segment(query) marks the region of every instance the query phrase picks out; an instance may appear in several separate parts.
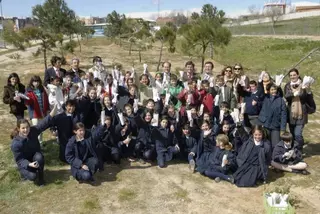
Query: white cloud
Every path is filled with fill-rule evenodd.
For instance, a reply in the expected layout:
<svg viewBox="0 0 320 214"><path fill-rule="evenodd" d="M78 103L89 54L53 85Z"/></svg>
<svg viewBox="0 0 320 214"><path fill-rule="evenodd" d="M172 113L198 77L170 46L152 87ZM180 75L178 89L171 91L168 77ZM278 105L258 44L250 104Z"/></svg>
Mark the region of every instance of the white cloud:
<svg viewBox="0 0 320 214"><path fill-rule="evenodd" d="M124 14L128 17L135 18L153 19L155 20L158 16L158 11L154 11L150 12L133 12ZM190 8L192 9L184 10L161 10L159 14L161 16L159 17L164 17L168 15L172 12L174 11L175 12L183 13L184 15L189 16L194 12L198 12L198 14L201 10L201 8Z"/></svg>
<svg viewBox="0 0 320 214"><path fill-rule="evenodd" d="M158 16L158 12L157 11L153 11L151 12L133 12L124 14L128 17L133 18L140 18L156 20ZM172 12L182 13L187 16L189 16L194 12L200 13L201 12L201 8L189 8L191 9L183 10L161 10L160 13L160 17L164 17L168 15ZM227 17L234 18L238 17L241 15L245 15L249 14L247 9L238 9L233 10L225 10L226 14Z"/></svg>

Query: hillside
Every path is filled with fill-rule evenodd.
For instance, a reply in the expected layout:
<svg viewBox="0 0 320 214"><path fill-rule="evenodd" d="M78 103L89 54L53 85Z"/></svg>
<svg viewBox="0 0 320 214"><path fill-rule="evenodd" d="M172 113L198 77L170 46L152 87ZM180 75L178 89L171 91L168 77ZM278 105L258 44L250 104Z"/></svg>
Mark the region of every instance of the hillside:
<svg viewBox="0 0 320 214"><path fill-rule="evenodd" d="M316 16L318 17L303 18L276 22L275 29L275 33L278 35L320 35L320 16ZM232 33L232 34L236 35L240 35L244 34L249 35L266 35L273 34L272 23L266 23L247 25L240 26L240 25L234 22L232 27L228 27Z"/></svg>

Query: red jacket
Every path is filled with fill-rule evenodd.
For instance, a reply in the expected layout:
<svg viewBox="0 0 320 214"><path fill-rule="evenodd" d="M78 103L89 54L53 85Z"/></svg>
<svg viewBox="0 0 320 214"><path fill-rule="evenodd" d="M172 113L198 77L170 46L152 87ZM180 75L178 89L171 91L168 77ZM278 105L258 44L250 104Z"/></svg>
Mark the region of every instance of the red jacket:
<svg viewBox="0 0 320 214"><path fill-rule="evenodd" d="M198 90L196 88L192 94L191 105L199 105L200 103L200 95ZM177 99L181 101L184 106L187 101L188 97L188 93L186 89L183 90L178 94Z"/></svg>
<svg viewBox="0 0 320 214"><path fill-rule="evenodd" d="M42 92L41 91L43 106L43 111L41 112L37 97L33 91L32 89L28 89L27 93L26 94L29 98L29 100L26 100L25 103L28 107L29 113L30 118L35 118L39 119L45 117L47 114L49 110L49 103L47 94L44 89Z"/></svg>
<svg viewBox="0 0 320 214"><path fill-rule="evenodd" d="M200 94L201 98L200 99L202 105L203 103L204 107L203 112L209 112L212 116L213 114L214 97L211 93L208 93L204 90L200 90Z"/></svg>

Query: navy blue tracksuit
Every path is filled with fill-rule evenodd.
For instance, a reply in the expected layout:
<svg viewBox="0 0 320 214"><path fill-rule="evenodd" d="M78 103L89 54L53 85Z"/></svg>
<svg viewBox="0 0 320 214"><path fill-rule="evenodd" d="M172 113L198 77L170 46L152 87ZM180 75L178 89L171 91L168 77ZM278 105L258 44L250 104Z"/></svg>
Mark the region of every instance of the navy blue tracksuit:
<svg viewBox="0 0 320 214"><path fill-rule="evenodd" d="M83 117L84 115L83 122L84 124L86 129L90 129L94 126L97 126L99 120L101 115L102 107L99 99L91 100L89 100L91 99L87 97L80 101L80 103L81 112L83 112Z"/></svg>
<svg viewBox="0 0 320 214"><path fill-rule="evenodd" d="M179 145L182 157L185 161L186 158L188 161L189 162L194 159L195 156L189 154L192 152L196 155L197 147L197 141L194 137L190 136L182 136L179 142Z"/></svg>
<svg viewBox="0 0 320 214"><path fill-rule="evenodd" d="M82 114L77 114L75 111L72 115L68 116L64 111L63 113L59 114L54 117L53 116L52 125L56 127L57 127L59 143L60 148L59 153L59 159L64 162L66 162L65 155L65 151L68 141L73 135L73 127L76 123L81 122L82 122Z"/></svg>
<svg viewBox="0 0 320 214"><path fill-rule="evenodd" d="M92 180L93 174L97 171L99 164L98 157L95 150L96 146L96 142L101 138L105 130L105 126L99 126L91 133L86 132L84 139L80 141L76 141L76 136L71 137L66 147L65 154L66 161L71 165L71 170L72 176L76 178L79 181L88 181ZM82 169L82 165L88 165L89 171Z"/></svg>
<svg viewBox="0 0 320 214"><path fill-rule="evenodd" d="M300 151L299 147L299 143L295 141L291 144L293 146L290 149L286 148L283 141L280 141L275 147L272 154L272 159L273 161L281 164L292 165L296 164L302 161L303 160L301 151ZM285 159L287 158L283 157L284 154L290 150L294 150L295 156L295 158Z"/></svg>
<svg viewBox="0 0 320 214"><path fill-rule="evenodd" d="M104 161L112 161L116 163L116 164L120 164L120 149L116 140L115 133L113 126L110 127L105 129L105 130L102 136L99 141L98 145L97 146L97 152L101 166L102 166Z"/></svg>
<svg viewBox="0 0 320 214"><path fill-rule="evenodd" d="M44 120L40 121L38 125L30 127L30 131L26 139L18 135L14 137L11 145L11 149L13 153L15 161L18 167L18 169L22 177L28 180L35 180L37 176L37 170L39 174L39 181L43 179L44 157L41 151L40 144L38 140L38 135L44 131L50 126L52 118L49 114ZM29 163L33 162L37 161L40 167L37 169L29 167Z"/></svg>
<svg viewBox="0 0 320 214"><path fill-rule="evenodd" d="M275 96L267 95L264 99L261 111L260 112L258 119L261 124L267 129L268 133L269 140L270 140L272 144L272 148L274 148L279 141L280 143L280 131L284 131L286 130L287 118L287 108L285 102L282 97L278 96Z"/></svg>
<svg viewBox="0 0 320 214"><path fill-rule="evenodd" d="M204 172L205 175L211 178L215 178L218 177L224 180L229 180L231 176L228 176L228 172L234 170L236 167L236 157L232 151L230 151L217 147L217 148L214 154L210 156L210 159L208 159L209 164L207 164L207 168ZM227 156L228 163L222 167L222 163L224 155L228 155Z"/></svg>
<svg viewBox="0 0 320 214"><path fill-rule="evenodd" d="M163 128L161 127L156 129L153 136L153 140L154 138L156 146L157 158L158 166L162 168L165 166L165 162L172 160L174 154L178 153L179 152L177 148L174 146L178 143L174 133L173 133L168 129L170 128Z"/></svg>
<svg viewBox="0 0 320 214"><path fill-rule="evenodd" d="M154 140L152 138L152 133L155 128L148 123L145 123L139 130L137 138L137 142L135 146L136 154L137 158L142 158L146 160L154 160L156 156L156 148Z"/></svg>

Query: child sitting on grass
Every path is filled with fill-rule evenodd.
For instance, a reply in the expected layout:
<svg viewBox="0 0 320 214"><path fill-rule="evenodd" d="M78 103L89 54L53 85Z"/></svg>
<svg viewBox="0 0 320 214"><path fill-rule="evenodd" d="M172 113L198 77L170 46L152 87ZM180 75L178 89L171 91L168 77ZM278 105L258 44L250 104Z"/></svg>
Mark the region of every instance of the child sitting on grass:
<svg viewBox="0 0 320 214"><path fill-rule="evenodd" d="M273 151L271 165L277 169L289 172L298 173L306 175L309 173L306 171L307 165L304 161L303 163L302 155L301 151L298 148L298 143L295 141L293 141L293 137L291 133L287 132L284 132L281 136L281 140L275 147Z"/></svg>

